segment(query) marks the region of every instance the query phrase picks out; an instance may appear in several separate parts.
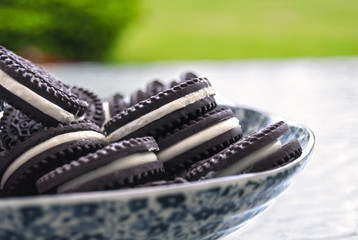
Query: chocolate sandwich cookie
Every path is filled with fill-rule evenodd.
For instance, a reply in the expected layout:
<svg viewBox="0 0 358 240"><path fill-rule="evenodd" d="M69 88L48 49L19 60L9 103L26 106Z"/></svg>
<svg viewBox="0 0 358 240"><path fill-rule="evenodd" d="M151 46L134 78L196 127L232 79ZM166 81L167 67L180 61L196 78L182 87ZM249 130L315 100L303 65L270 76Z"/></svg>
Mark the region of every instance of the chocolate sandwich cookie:
<svg viewBox="0 0 358 240"><path fill-rule="evenodd" d="M89 121L82 121L64 125L61 124L56 127L50 127L45 130L36 133L22 142L16 145L9 151L5 155L0 164L0 187L7 196L32 195L37 193L35 181L48 172L62 165L105 146L107 142L106 138L97 125Z"/></svg>
<svg viewBox="0 0 358 240"><path fill-rule="evenodd" d="M5 150L9 150L19 142L21 142L30 137L35 133L42 131L45 127L40 123L27 116L27 115L16 109L9 106L5 111L3 116L0 121L0 125L2 130L1 137L2 144Z"/></svg>
<svg viewBox="0 0 358 240"><path fill-rule="evenodd" d="M84 118L91 121L99 126L102 126L105 120L105 115L101 99L93 92L82 88L72 87L71 89L78 97L80 99L87 102L88 106L88 107L84 115Z"/></svg>
<svg viewBox="0 0 358 240"><path fill-rule="evenodd" d="M103 126L108 135L108 139L111 143L122 139L141 136L151 136L155 137L164 133L169 129L184 122L194 118L214 108L216 104L214 97L215 92L210 83L206 78L196 78L198 79L189 80L174 87L159 93L128 108L119 113Z"/></svg>
<svg viewBox="0 0 358 240"><path fill-rule="evenodd" d="M52 171L40 178L37 182L38 191L41 193L57 193L80 192L116 189L133 187L144 183L150 181L158 180L164 171L162 163L158 161L154 152L158 150L158 146L152 137L142 137L113 143L96 152L80 158Z"/></svg>
<svg viewBox="0 0 358 240"><path fill-rule="evenodd" d="M231 109L227 108L219 108L211 111L193 120L167 132L166 134L157 138L157 142L160 150L157 154L159 160L162 161L167 172L174 173L188 167L192 164L215 154L227 147L234 142L238 141L242 136L242 131L238 120L234 115Z"/></svg>
<svg viewBox="0 0 358 240"><path fill-rule="evenodd" d="M286 155L280 155L278 159L275 157L286 150L282 150L281 142L277 139L288 130L288 125L282 121L280 121L261 130L252 133L233 144L212 157L198 162L185 172L184 176L189 181L209 178L214 177L220 177L238 174L255 169L263 169L258 167L257 167L260 162L271 161L278 163L281 158L286 159ZM289 154L293 158L298 157L301 151L298 143L298 146L294 143L295 146ZM275 156L274 158L266 159L271 156ZM270 166L271 164L267 162L266 166ZM285 146L283 149L289 150Z"/></svg>
<svg viewBox="0 0 358 240"><path fill-rule="evenodd" d="M63 123L67 123L78 120L84 114L87 107L87 103L81 100L70 90L69 86L62 83L43 69L0 46L0 98L16 108L19 109L27 115L47 125L55 125L59 122Z"/></svg>

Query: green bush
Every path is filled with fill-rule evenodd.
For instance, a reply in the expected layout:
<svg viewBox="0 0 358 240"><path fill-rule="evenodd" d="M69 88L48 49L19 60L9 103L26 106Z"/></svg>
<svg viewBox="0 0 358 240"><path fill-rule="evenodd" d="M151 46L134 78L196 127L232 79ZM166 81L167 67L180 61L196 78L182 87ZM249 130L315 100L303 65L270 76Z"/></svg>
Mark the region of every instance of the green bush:
<svg viewBox="0 0 358 240"><path fill-rule="evenodd" d="M25 46L35 46L46 52L51 52L65 57L88 60L103 60L108 52L131 20L138 14L138 2L134 0L105 0L101 1L97 0L0 0L0 44L8 48L16 51Z"/></svg>

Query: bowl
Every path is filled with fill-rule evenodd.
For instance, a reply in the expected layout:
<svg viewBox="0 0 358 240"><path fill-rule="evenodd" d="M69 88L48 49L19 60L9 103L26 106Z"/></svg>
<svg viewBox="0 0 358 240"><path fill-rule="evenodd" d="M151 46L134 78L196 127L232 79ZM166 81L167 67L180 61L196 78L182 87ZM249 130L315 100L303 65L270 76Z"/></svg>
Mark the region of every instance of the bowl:
<svg viewBox="0 0 358 240"><path fill-rule="evenodd" d="M59 240L66 239L77 240L94 239L98 240L111 239L146 239L150 240L165 239L216 239L232 232L241 227L271 205L274 201L293 181L302 170L312 155L315 143L314 133L307 127L268 113L240 106L236 106L231 108L240 120L244 134L264 127L279 120L285 120L289 125L289 131L279 139L283 144L297 138L303 149L302 155L293 162L275 169L257 173L244 174L200 181L189 183L133 189L96 192L0 199L0 239L34 239L39 240L46 239Z"/></svg>

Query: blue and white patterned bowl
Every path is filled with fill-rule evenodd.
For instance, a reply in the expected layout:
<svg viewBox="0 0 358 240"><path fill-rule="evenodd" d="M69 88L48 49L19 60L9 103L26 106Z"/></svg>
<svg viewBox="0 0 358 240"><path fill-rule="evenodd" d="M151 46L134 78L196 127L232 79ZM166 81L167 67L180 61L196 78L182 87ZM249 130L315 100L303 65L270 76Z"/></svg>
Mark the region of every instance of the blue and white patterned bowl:
<svg viewBox="0 0 358 240"><path fill-rule="evenodd" d="M292 183L294 178L305 166L312 154L315 142L314 135L310 129L304 126L258 111L241 107L233 107L234 111L240 120L244 133L262 128L278 120L284 120L290 124L290 131L279 139L284 143L296 138L300 141L303 148L303 153L301 157L289 164L273 170L257 173L232 176L192 183L136 189L51 196L5 199L0 200L0 239L23 240L28 239L45 240L83 240L122 239L129 240L146 239L150 240L165 239L215 239L228 234L237 229L271 205L276 198Z"/></svg>

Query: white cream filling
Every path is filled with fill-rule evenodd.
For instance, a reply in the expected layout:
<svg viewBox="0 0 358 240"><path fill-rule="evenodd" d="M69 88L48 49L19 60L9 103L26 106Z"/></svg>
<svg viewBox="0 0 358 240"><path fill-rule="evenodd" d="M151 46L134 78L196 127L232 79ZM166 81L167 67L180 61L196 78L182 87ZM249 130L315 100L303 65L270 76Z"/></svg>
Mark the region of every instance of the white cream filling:
<svg viewBox="0 0 358 240"><path fill-rule="evenodd" d="M49 139L39 144L25 152L12 162L5 172L1 180L1 186L0 184L1 190L8 179L18 168L24 164L29 160L35 156L50 148L54 147L67 142L83 139L95 139L103 141L106 141L106 137L102 134L94 131L86 130L88 131L83 131L73 132L62 134Z"/></svg>
<svg viewBox="0 0 358 240"><path fill-rule="evenodd" d="M184 139L173 145L168 148L161 151L157 154L159 161L165 162L183 153L204 143L226 132L239 126L239 121L236 117L232 117L232 118L225 120L207 128Z"/></svg>
<svg viewBox="0 0 358 240"><path fill-rule="evenodd" d="M103 125L111 119L111 116L109 107L109 103L106 101L104 101L103 104L102 103L104 113L105 119L103 123Z"/></svg>
<svg viewBox="0 0 358 240"><path fill-rule="evenodd" d="M144 153L135 153L125 157L121 158L110 163L75 178L59 186L57 189L58 192L62 192L68 190L66 189L71 189L77 186L85 184L87 182L94 180L112 173L116 171L127 169L136 166L143 164L157 161L156 155L152 152L146 152Z"/></svg>
<svg viewBox="0 0 358 240"><path fill-rule="evenodd" d="M216 94L214 90L211 86L206 88L202 89L184 96L169 103L164 105L163 106L144 115L119 128L107 136L110 142L114 142L124 137L148 124L165 116L175 111L202 99L209 96Z"/></svg>
<svg viewBox="0 0 358 240"><path fill-rule="evenodd" d="M64 123L68 123L73 121L77 121L79 118L71 113L63 109L57 105L49 101L43 97L39 95L23 85L19 83L12 78L4 72L0 70L0 85L7 89L7 90L11 92L18 97L29 103L47 115L55 119L60 122Z"/></svg>
<svg viewBox="0 0 358 240"><path fill-rule="evenodd" d="M243 171L256 162L261 160L271 154L275 152L281 148L281 142L277 140L245 157L242 159L240 159L235 163L220 171L216 174L215 173L214 177L221 177L233 175L237 174Z"/></svg>

